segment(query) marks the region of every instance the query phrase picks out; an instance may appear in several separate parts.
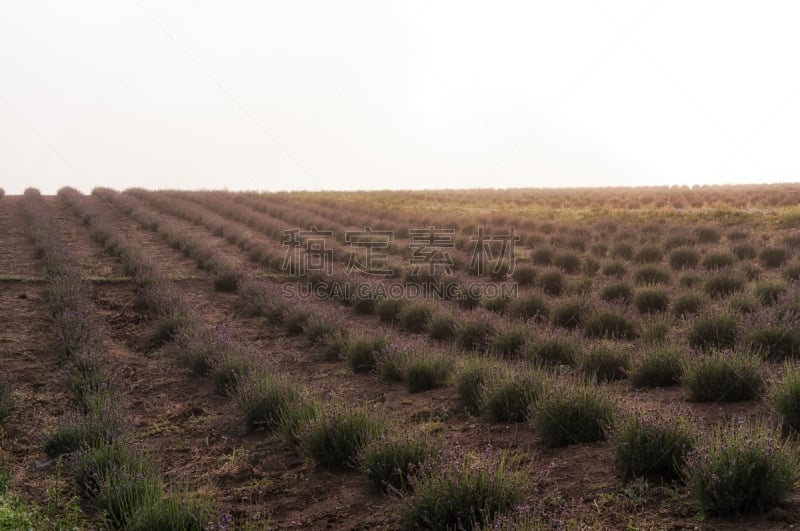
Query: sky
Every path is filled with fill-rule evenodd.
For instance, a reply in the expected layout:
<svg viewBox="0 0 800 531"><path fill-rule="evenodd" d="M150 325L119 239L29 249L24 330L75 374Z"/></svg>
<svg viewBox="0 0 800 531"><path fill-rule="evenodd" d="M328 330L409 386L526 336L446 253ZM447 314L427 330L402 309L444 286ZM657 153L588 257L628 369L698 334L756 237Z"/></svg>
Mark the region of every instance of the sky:
<svg viewBox="0 0 800 531"><path fill-rule="evenodd" d="M94 186L198 189L319 190L688 185L800 181L800 5L790 1L519 1L143 0L0 0L0 186L8 193L21 193L29 185L49 194L68 184L88 193Z"/></svg>

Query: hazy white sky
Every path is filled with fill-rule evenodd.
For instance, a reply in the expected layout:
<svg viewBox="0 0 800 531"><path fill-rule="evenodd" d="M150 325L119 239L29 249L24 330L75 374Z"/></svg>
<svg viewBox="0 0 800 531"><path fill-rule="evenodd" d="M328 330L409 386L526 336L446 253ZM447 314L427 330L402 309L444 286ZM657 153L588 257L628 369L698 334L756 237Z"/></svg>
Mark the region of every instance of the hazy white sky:
<svg viewBox="0 0 800 531"><path fill-rule="evenodd" d="M0 185L12 194L32 185L49 194L65 184L87 191L98 184L117 188L348 189L685 184L800 181L800 4L790 1L552 1L522 2L415 1L73 0L0 0Z"/></svg>

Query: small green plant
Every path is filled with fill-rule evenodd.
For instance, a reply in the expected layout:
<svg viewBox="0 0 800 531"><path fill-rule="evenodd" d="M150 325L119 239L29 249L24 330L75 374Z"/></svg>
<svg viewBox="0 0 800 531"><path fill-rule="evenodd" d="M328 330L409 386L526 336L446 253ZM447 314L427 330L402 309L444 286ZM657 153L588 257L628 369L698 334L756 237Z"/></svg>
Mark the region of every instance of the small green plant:
<svg viewBox="0 0 800 531"><path fill-rule="evenodd" d="M349 367L355 373L368 373L375 369L377 361L382 355L386 348L386 339L382 336L373 337L359 336L350 340L346 352L346 359Z"/></svg>
<svg viewBox="0 0 800 531"><path fill-rule="evenodd" d="M107 362L94 352L84 352L73 358L69 373L69 386L73 396L73 405L80 411L87 412L95 400L107 398L113 399L116 389L112 382L112 376L108 370Z"/></svg>
<svg viewBox="0 0 800 531"><path fill-rule="evenodd" d="M277 374L269 373L265 374L254 374L242 381L236 391L236 402L245 419L246 426L249 431L263 430L271 432L277 429L291 405L301 399L301 393L298 387Z"/></svg>
<svg viewBox="0 0 800 531"><path fill-rule="evenodd" d="M191 319L187 313L180 310L174 309L169 311L159 312L159 317L155 329L151 335L150 342L151 346L159 346L169 342L176 338L180 331L191 327L192 323Z"/></svg>
<svg viewBox="0 0 800 531"><path fill-rule="evenodd" d="M548 447L561 447L578 443L605 440L607 428L611 425L616 407L615 403L607 391L591 382L580 382L561 380L545 385L529 411L530 424Z"/></svg>
<svg viewBox="0 0 800 531"><path fill-rule="evenodd" d="M533 284L537 276L537 270L530 266L517 266L512 274L512 278L519 286L523 287L528 286Z"/></svg>
<svg viewBox="0 0 800 531"><path fill-rule="evenodd" d="M679 286L685 288L691 289L703 285L705 279L699 275L690 273L683 275L679 278Z"/></svg>
<svg viewBox="0 0 800 531"><path fill-rule="evenodd" d="M472 310L481 304L481 294L467 285L461 285L459 289L460 296L457 300L458 305L462 308L468 310Z"/></svg>
<svg viewBox="0 0 800 531"><path fill-rule="evenodd" d="M685 418L675 414L666 418L659 414L647 413L640 411L635 411L624 416L616 422L608 437L614 450L615 455L625 477L639 477L654 473L660 474L667 479L680 477L685 459L693 444L693 437Z"/></svg>
<svg viewBox="0 0 800 531"><path fill-rule="evenodd" d="M628 304L633 298L633 289L630 284L623 282L618 282L609 285L604 288L601 293L601 297L604 301L611 302L615 302L623 304Z"/></svg>
<svg viewBox="0 0 800 531"><path fill-rule="evenodd" d="M800 213L795 209L781 213L780 218L780 226L787 228L800 228Z"/></svg>
<svg viewBox="0 0 800 531"><path fill-rule="evenodd" d="M555 270L550 270L539 276L539 285L545 294L553 296L559 296L564 292L566 285L563 274L559 271Z"/></svg>
<svg viewBox="0 0 800 531"><path fill-rule="evenodd" d="M516 325L511 325L497 332L492 342L492 350L503 357L516 357L523 351L524 347L528 340L528 330L524 327Z"/></svg>
<svg viewBox="0 0 800 531"><path fill-rule="evenodd" d="M502 371L493 373L491 378L486 382L483 394L482 407L483 413L490 422L522 422L526 420L529 408L537 396L541 386L541 378L533 371L514 372L510 371Z"/></svg>
<svg viewBox="0 0 800 531"><path fill-rule="evenodd" d="M345 357L349 343L346 331L342 330L336 330L324 335L318 343L321 350L323 360L331 362L338 361Z"/></svg>
<svg viewBox="0 0 800 531"><path fill-rule="evenodd" d="M69 500L63 507L63 514L51 514L62 507L52 507L48 504L44 506L23 500L16 496L1 492L0 497L0 529L8 530L85 529L87 525L83 517L81 509L76 499Z"/></svg>
<svg viewBox="0 0 800 531"><path fill-rule="evenodd" d="M787 261L789 254L785 248L779 247L768 247L763 249L762 249L758 256L760 261L764 267L775 269L780 267Z"/></svg>
<svg viewBox="0 0 800 531"><path fill-rule="evenodd" d="M575 253L569 252L564 252L556 255L553 260L553 264L566 274L575 274L580 270L581 264L580 258Z"/></svg>
<svg viewBox="0 0 800 531"><path fill-rule="evenodd" d="M549 314L549 308L543 298L536 295L529 295L515 300L510 304L508 313L512 318L539 321L546 319Z"/></svg>
<svg viewBox="0 0 800 531"><path fill-rule="evenodd" d="M678 296L673 305L672 313L677 317L685 318L699 312L705 306L706 302L702 294L698 292L687 292Z"/></svg>
<svg viewBox="0 0 800 531"><path fill-rule="evenodd" d="M603 243L595 243L590 247L590 252L594 257L598 258L602 258L607 255L609 250L607 245Z"/></svg>
<svg viewBox="0 0 800 531"><path fill-rule="evenodd" d="M150 472L147 462L141 455L133 451L129 445L114 442L107 444L102 444L92 448L86 448L79 454L75 466L75 473L78 487L82 497L93 498L99 494L102 480L115 470L125 471L130 474L134 474L144 471Z"/></svg>
<svg viewBox="0 0 800 531"><path fill-rule="evenodd" d="M387 433L387 424L384 418L363 407L346 407L337 403L328 407L304 426L299 435L301 453L314 460L317 464L325 466L344 467L358 466L357 459L358 454L366 445Z"/></svg>
<svg viewBox="0 0 800 531"><path fill-rule="evenodd" d="M455 387L457 392L468 412L473 415L480 414L484 391L484 387L487 380L491 375L495 369L493 365L489 363L488 359L475 357L465 362L458 372L455 378Z"/></svg>
<svg viewBox="0 0 800 531"><path fill-rule="evenodd" d="M696 237L698 242L702 244L706 244L717 243L721 238L721 234L716 228L707 226L700 226L695 229L694 233Z"/></svg>
<svg viewBox="0 0 800 531"><path fill-rule="evenodd" d="M487 310L491 312L497 313L501 313L505 311L509 305L510 299L504 296L498 296L494 297L486 297L481 300L481 305Z"/></svg>
<svg viewBox="0 0 800 531"><path fill-rule="evenodd" d="M734 229L727 233L726 238L731 242L740 242L748 239L749 235L746 231L739 229Z"/></svg>
<svg viewBox="0 0 800 531"><path fill-rule="evenodd" d="M316 344L322 341L327 336L335 332L336 326L332 323L317 317L310 320L304 329L304 334L312 344Z"/></svg>
<svg viewBox="0 0 800 531"><path fill-rule="evenodd" d="M98 479L98 489L94 499L97 506L103 513L107 524L113 528L126 528L129 521L138 511L156 504L161 498L163 494L163 487L153 471L146 467L141 470L132 471L116 468L111 468Z"/></svg>
<svg viewBox="0 0 800 531"><path fill-rule="evenodd" d="M443 313L439 313L432 317L428 327L428 334L432 339L442 341L448 341L455 337L456 333L456 326L455 319L451 314Z"/></svg>
<svg viewBox="0 0 800 531"><path fill-rule="evenodd" d="M665 340L669 332L671 325L671 319L668 317L662 316L660 317L652 318L642 323L640 327L640 336L643 343L647 345L654 344Z"/></svg>
<svg viewBox="0 0 800 531"><path fill-rule="evenodd" d="M465 350L471 350L486 349L489 345L496 332L493 325L485 320L471 319L462 322L458 327L456 339L459 347Z"/></svg>
<svg viewBox="0 0 800 531"><path fill-rule="evenodd" d="M796 262L786 266L783 271L783 276L788 280L794 282L800 280L800 262Z"/></svg>
<svg viewBox="0 0 800 531"><path fill-rule="evenodd" d="M705 292L710 296L714 298L722 298L743 290L744 286L744 281L738 276L731 274L720 273L712 276L705 282Z"/></svg>
<svg viewBox="0 0 800 531"><path fill-rule="evenodd" d="M796 365L787 365L784 372L782 380L772 395L772 404L777 413L781 415L784 424L796 432L800 431L800 371Z"/></svg>
<svg viewBox="0 0 800 531"><path fill-rule="evenodd" d="M693 247L679 247L671 252L669 256L669 263L673 270L682 270L696 267L700 260L700 254Z"/></svg>
<svg viewBox="0 0 800 531"><path fill-rule="evenodd" d="M656 263L660 262L663 256L662 251L658 247L651 245L647 245L642 247L641 247L634 257L634 261L639 264Z"/></svg>
<svg viewBox="0 0 800 531"><path fill-rule="evenodd" d="M611 344L603 344L592 349L579 360L579 366L581 371L588 377L593 378L600 382L606 382L621 379L626 377L630 367L631 362L629 353Z"/></svg>
<svg viewBox="0 0 800 531"><path fill-rule="evenodd" d="M213 283L214 288L216 291L227 292L231 292L236 291L239 286L241 278L241 274L231 271L221 271L214 276Z"/></svg>
<svg viewBox="0 0 800 531"><path fill-rule="evenodd" d="M691 400L698 401L724 401L733 402L757 399L764 391L767 384L758 358L748 352L726 352L710 352L687 363L684 372L684 383L689 391Z"/></svg>
<svg viewBox="0 0 800 531"><path fill-rule="evenodd" d="M267 323L278 326L285 324L285 319L289 312L289 310L287 306L281 302L270 301L270 302L264 304L259 311L261 311Z"/></svg>
<svg viewBox="0 0 800 531"><path fill-rule="evenodd" d="M579 344L574 340L566 338L552 337L554 338L536 340L531 345L528 352L530 359L535 363L539 363L550 366L560 366L558 365L572 366L576 363L580 350Z"/></svg>
<svg viewBox="0 0 800 531"><path fill-rule="evenodd" d="M782 283L774 281L761 281L756 284L755 289L755 296L763 306L770 306L776 303L787 291L786 286Z"/></svg>
<svg viewBox="0 0 800 531"><path fill-rule="evenodd" d="M756 265L752 263L746 263L742 265L741 269L744 274L745 279L749 282L757 280L761 277L762 272L760 268Z"/></svg>
<svg viewBox="0 0 800 531"><path fill-rule="evenodd" d="M738 339L740 332L740 326L738 320L734 317L726 313L716 312L712 312L697 317L691 324L688 330L687 337L688 342L692 347L704 349L715 348L730 348L734 347Z"/></svg>
<svg viewBox="0 0 800 531"><path fill-rule="evenodd" d="M551 316L551 322L556 326L564 328L576 328L582 325L586 316L591 309L585 300L581 299L571 299L556 307Z"/></svg>
<svg viewBox="0 0 800 531"><path fill-rule="evenodd" d="M794 233L787 235L783 238L783 242L786 247L791 251L797 251L800 247L800 233Z"/></svg>
<svg viewBox="0 0 800 531"><path fill-rule="evenodd" d="M635 305L638 311L643 314L649 314L663 312L667 310L669 303L669 297L666 290L662 288L647 288L638 290L635 295L634 300Z"/></svg>
<svg viewBox="0 0 800 531"><path fill-rule="evenodd" d="M732 266L734 262L734 257L726 253L713 252L706 255L702 262L703 267L708 271L718 271Z"/></svg>
<svg viewBox="0 0 800 531"><path fill-rule="evenodd" d="M350 304L353 309L357 314L368 315L373 314L375 310L376 301L374 297L368 297L353 297L349 300Z"/></svg>
<svg viewBox="0 0 800 531"><path fill-rule="evenodd" d="M740 261L749 260L755 258L757 254L756 249L754 246L748 243L742 243L734 246L732 250L734 254Z"/></svg>
<svg viewBox="0 0 800 531"><path fill-rule="evenodd" d="M100 396L89 402L86 411L69 413L61 424L46 440L44 449L46 454L52 457L86 448L94 448L115 442L120 435L121 431L120 417L118 413L118 405L110 398L106 396Z"/></svg>
<svg viewBox="0 0 800 531"><path fill-rule="evenodd" d="M378 356L376 363L376 368L379 375L382 380L388 382L403 382L406 378L406 371L409 363L414 356L410 351L398 348L391 344Z"/></svg>
<svg viewBox="0 0 800 531"><path fill-rule="evenodd" d="M554 254L551 248L543 247L539 247L532 252L531 259L534 264L543 266L547 266L552 264Z"/></svg>
<svg viewBox="0 0 800 531"><path fill-rule="evenodd" d="M310 422L318 417L322 409L320 405L313 399L307 399L290 403L289 407L281 412L278 431L283 439L288 443L294 446L300 446L300 437Z"/></svg>
<svg viewBox="0 0 800 531"><path fill-rule="evenodd" d="M586 297L591 293L592 289L592 279L587 277L583 277L570 284L568 287L567 294L572 295L576 295L582 297Z"/></svg>
<svg viewBox="0 0 800 531"><path fill-rule="evenodd" d="M426 466L412 480L413 493L404 497L402 512L402 529L463 529L469 531L491 523L496 515L504 513L517 506L524 498L523 484L515 463L489 446L482 454L474 456L442 452Z"/></svg>
<svg viewBox="0 0 800 531"><path fill-rule="evenodd" d="M638 388L649 387L664 387L680 383L684 371L686 356L681 350L673 346L664 346L649 351L636 361L630 374L630 378L633 385Z"/></svg>
<svg viewBox="0 0 800 531"><path fill-rule="evenodd" d="M452 360L445 355L437 354L418 354L410 358L405 368L405 378L410 392L414 393L442 387L446 384L451 373L452 369Z"/></svg>
<svg viewBox="0 0 800 531"><path fill-rule="evenodd" d="M180 355L184 363L195 376L206 376L210 373L213 360L229 348L229 344L225 340L225 335L212 328L204 327L192 327L179 330L175 343L179 349Z"/></svg>
<svg viewBox="0 0 800 531"><path fill-rule="evenodd" d="M670 273L663 267L656 264L646 264L637 269L635 276L635 283L642 285L667 284L670 280Z"/></svg>
<svg viewBox="0 0 800 531"><path fill-rule="evenodd" d="M152 505L141 507L133 514L124 529L132 531L148 531L158 529L167 529L191 531L205 531L213 514L208 503L187 494L179 495L171 494L166 497L162 497Z"/></svg>
<svg viewBox="0 0 800 531"><path fill-rule="evenodd" d="M703 515L725 515L768 510L788 497L798 478L798 464L796 451L791 442L782 438L780 432L763 421L741 422L716 427L695 450L689 452L684 469L685 480Z"/></svg>
<svg viewBox="0 0 800 531"><path fill-rule="evenodd" d="M590 338L623 339L633 339L637 338L639 334L635 323L623 315L611 310L602 309L595 312L587 318L584 328L585 335Z"/></svg>
<svg viewBox="0 0 800 531"><path fill-rule="evenodd" d="M626 274L627 270L624 262L618 260L614 260L607 263L602 267L602 273L607 276L621 278Z"/></svg>
<svg viewBox="0 0 800 531"><path fill-rule="evenodd" d="M600 267L600 262L590 256L586 256L584 260L581 270L586 277L591 277L595 275L599 271Z"/></svg>
<svg viewBox="0 0 800 531"><path fill-rule="evenodd" d="M432 312L430 305L418 302L408 304L401 309L399 316L399 322L401 327L410 332L424 332L431 318Z"/></svg>
<svg viewBox="0 0 800 531"><path fill-rule="evenodd" d="M630 242L624 241L615 244L612 248L611 253L612 258L621 259L626 261L630 261L633 257L634 251L633 246Z"/></svg>
<svg viewBox="0 0 800 531"><path fill-rule="evenodd" d="M287 334L291 336L297 336L303 334L306 326L312 317L307 310L297 308L288 311L284 317L283 322Z"/></svg>
<svg viewBox="0 0 800 531"><path fill-rule="evenodd" d="M211 362L210 376L214 384L215 390L220 394L235 394L237 388L251 369L248 359L236 351L229 350L218 354Z"/></svg>
<svg viewBox="0 0 800 531"><path fill-rule="evenodd" d="M380 298L375 303L374 311L381 321L385 323L395 323L399 322L401 312L404 305L402 299L390 298Z"/></svg>
<svg viewBox="0 0 800 531"><path fill-rule="evenodd" d="M755 313L759 308L757 301L750 297L743 295L739 295L731 298L729 302L729 308L735 312L742 315L750 315Z"/></svg>
<svg viewBox="0 0 800 531"><path fill-rule="evenodd" d="M792 358L800 354L800 330L791 328L779 323L774 324L768 324L757 328L751 331L749 335L749 342L752 348L764 356L767 360L778 360Z"/></svg>
<svg viewBox="0 0 800 531"><path fill-rule="evenodd" d="M418 434L400 435L394 434L381 437L367 444L362 451L358 459L360 467L383 493L410 492L414 476L436 457L441 450L441 443L434 441L424 434Z"/></svg>
<svg viewBox="0 0 800 531"><path fill-rule="evenodd" d="M696 241L695 237L690 234L680 231L683 233L674 234L668 237L663 244L664 250L668 252L681 247L691 247L695 245Z"/></svg>

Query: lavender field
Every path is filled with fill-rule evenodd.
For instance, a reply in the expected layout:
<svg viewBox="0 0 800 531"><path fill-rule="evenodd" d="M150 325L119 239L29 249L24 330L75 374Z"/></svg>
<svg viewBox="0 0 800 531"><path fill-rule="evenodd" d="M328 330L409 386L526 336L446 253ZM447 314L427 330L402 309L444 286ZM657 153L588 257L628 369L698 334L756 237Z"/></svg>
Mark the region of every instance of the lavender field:
<svg viewBox="0 0 800 531"><path fill-rule="evenodd" d="M800 184L741 186L378 192L259 193L95 188L89 195L68 187L49 197L29 188L22 196L0 194L0 322L0 487L0 527L11 529L542 529L785 528L800 518L798 432L800 424L800 255Z"/></svg>

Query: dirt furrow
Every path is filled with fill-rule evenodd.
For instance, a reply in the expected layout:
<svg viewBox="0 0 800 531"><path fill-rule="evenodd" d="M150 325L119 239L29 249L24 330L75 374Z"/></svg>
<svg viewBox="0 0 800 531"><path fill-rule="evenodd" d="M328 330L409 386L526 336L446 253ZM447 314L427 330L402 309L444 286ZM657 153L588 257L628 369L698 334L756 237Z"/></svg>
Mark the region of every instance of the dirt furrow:
<svg viewBox="0 0 800 531"><path fill-rule="evenodd" d="M241 255L237 246L227 241L221 237L209 237L207 229L187 221L181 218L161 212L145 201L139 200L147 209L158 212L159 218L164 220L169 224L180 228L181 232L193 238L201 239L213 249L218 254L225 257L226 261L231 262L234 268L246 276L251 278L255 278L263 276L269 272L262 266L253 263L246 257Z"/></svg>
<svg viewBox="0 0 800 531"><path fill-rule="evenodd" d="M64 414L69 394L66 388L64 364L57 354L47 299L47 286L43 283L5 282L0 290L0 368L11 380L14 390L14 411L3 427L4 433L0 442L3 458L10 470L15 488L24 497L40 503L49 503L52 489L56 488L74 492L72 485L67 485L63 477L59 480L54 474L54 462L48 458L43 449L46 438Z"/></svg>
<svg viewBox="0 0 800 531"><path fill-rule="evenodd" d="M3 435L0 439L0 457L9 468L15 490L26 498L39 503L49 502L51 493L62 489L73 490L53 475L52 463L42 449L49 429L56 424L64 413L68 395L64 381L63 362L57 357L47 299L47 284L38 282L5 281L0 283L0 369L13 386L14 409L3 427ZM5 197L0 203L0 247L3 251L0 274L7 275L36 276L43 274L43 267L34 258L34 248L25 234L25 226L19 197Z"/></svg>
<svg viewBox="0 0 800 531"><path fill-rule="evenodd" d="M174 279L191 279L196 278L207 279L211 277L207 271L201 270L192 259L186 257L162 241L159 235L149 231L141 230L137 223L120 212L112 205L94 196L87 196L86 200L98 206L108 214L107 218L113 227L117 231L127 240L143 249L146 249L148 255L152 257L155 262L161 265L164 272Z"/></svg>
<svg viewBox="0 0 800 531"><path fill-rule="evenodd" d="M43 274L42 265L34 259L35 248L25 233L25 228L21 208L21 196L6 196L0 202L0 276L39 276Z"/></svg>
<svg viewBox="0 0 800 531"><path fill-rule="evenodd" d="M56 223L55 229L58 235L66 244L78 259L80 267L86 276L105 278L117 278L125 275L121 263L115 258L106 253L102 248L96 245L87 229L62 201L55 197L46 197L45 201L52 210Z"/></svg>

